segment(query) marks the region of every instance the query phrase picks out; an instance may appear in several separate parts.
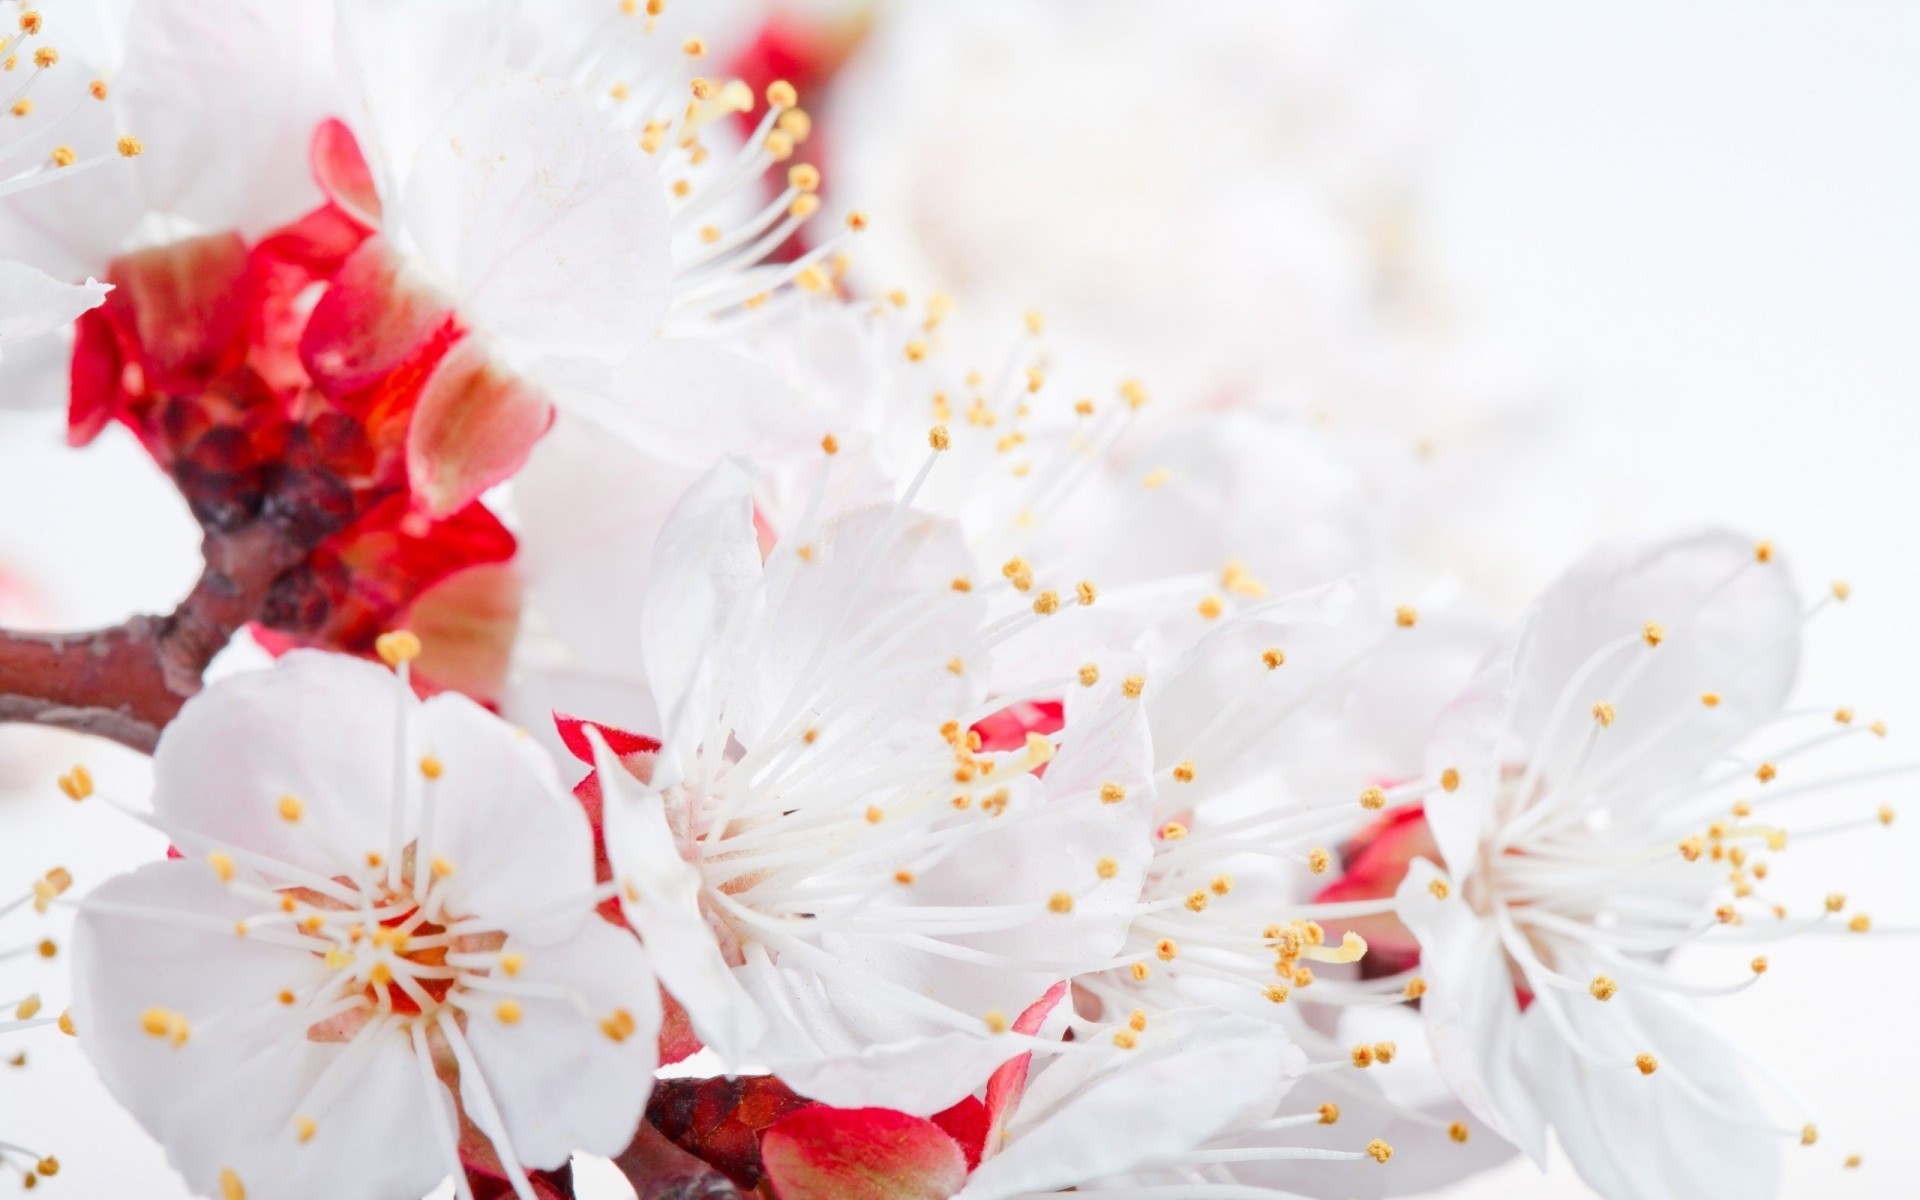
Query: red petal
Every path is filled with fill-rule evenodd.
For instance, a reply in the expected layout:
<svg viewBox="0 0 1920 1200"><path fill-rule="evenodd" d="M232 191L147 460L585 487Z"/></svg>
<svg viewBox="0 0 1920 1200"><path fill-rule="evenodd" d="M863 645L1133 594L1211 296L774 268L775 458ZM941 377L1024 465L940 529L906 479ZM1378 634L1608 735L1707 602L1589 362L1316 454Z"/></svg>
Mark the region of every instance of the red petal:
<svg viewBox="0 0 1920 1200"><path fill-rule="evenodd" d="M779 1200L947 1200L963 1186L967 1172L966 1159L958 1143L931 1121L886 1109L836 1109L820 1106L794 1111L765 1132L761 1142L761 1157L766 1176Z"/></svg>
<svg viewBox="0 0 1920 1200"><path fill-rule="evenodd" d="M250 296L247 247L237 234L229 232L187 239L130 253L110 264L107 280L116 286L101 310L138 344L145 389L173 395L193 395L213 378L240 365L245 355Z"/></svg>
<svg viewBox="0 0 1920 1200"><path fill-rule="evenodd" d="M125 362L113 324L105 313L97 308L81 315L76 322L74 346L70 363L70 391L67 441L76 447L90 444L121 409L127 398L123 386Z"/></svg>
<svg viewBox="0 0 1920 1200"><path fill-rule="evenodd" d="M689 1016L683 1006L661 988L662 1016L659 1038L659 1062L664 1066L682 1061L703 1049L703 1044L693 1030Z"/></svg>
<svg viewBox="0 0 1920 1200"><path fill-rule="evenodd" d="M618 757L624 758L635 753L654 753L660 749L661 744L657 739L611 726L565 715L556 711L552 714L559 735L566 748L582 763L589 766L595 766L594 752L585 731L590 728L598 731L610 750Z"/></svg>
<svg viewBox="0 0 1920 1200"><path fill-rule="evenodd" d="M452 512L476 499L487 488L511 476L525 462L533 446L550 425L554 414L549 401L492 358L476 337L466 337L444 356L424 387L413 415L407 438L407 471L420 504L432 516Z"/></svg>
<svg viewBox="0 0 1920 1200"><path fill-rule="evenodd" d="M351 130L339 119L327 118L316 127L309 148L309 166L316 184L332 202L361 225L369 229L378 227L382 217L382 207L370 170Z"/></svg>
<svg viewBox="0 0 1920 1200"><path fill-rule="evenodd" d="M420 284L383 237L368 237L340 267L308 319L300 341L300 357L315 385L331 397L342 397L382 379L419 350L449 320L453 311L443 296Z"/></svg>
<svg viewBox="0 0 1920 1200"><path fill-rule="evenodd" d="M978 1167L991 1123L987 1108L977 1097L967 1096L954 1106L932 1116L930 1120L948 1134L961 1147L968 1171Z"/></svg>
<svg viewBox="0 0 1920 1200"><path fill-rule="evenodd" d="M1416 803L1389 810L1353 837L1341 851L1346 868L1340 877L1322 889L1315 898L1318 903L1390 898L1397 891L1413 859L1425 857L1439 863L1441 857L1420 805ZM1363 962L1363 971L1390 973L1417 964L1419 947L1410 930L1392 912L1327 924L1335 937L1351 928L1369 942L1369 954Z"/></svg>
<svg viewBox="0 0 1920 1200"><path fill-rule="evenodd" d="M1021 748L1029 731L1047 736L1064 728L1064 705L1056 700L1017 702L989 715L970 727L982 738L982 750L997 752Z"/></svg>
<svg viewBox="0 0 1920 1200"><path fill-rule="evenodd" d="M455 690L487 703L496 700L504 683L521 613L521 584L517 573L508 564L482 564L455 572L420 594L398 623L421 637L422 651L413 668L435 688Z"/></svg>
<svg viewBox="0 0 1920 1200"><path fill-rule="evenodd" d="M985 1111L989 1126L982 1140L982 1155L990 1154L984 1147L997 1143L997 1136L1017 1108L1024 1091L1032 1058L1031 1052L1025 1052L1000 1065L990 1077L985 1092ZM1069 984L1064 980L1055 984L1037 1001L1024 1010L1013 1026L1016 1032L1028 1035L1036 1034L1051 1011L1068 993Z"/></svg>

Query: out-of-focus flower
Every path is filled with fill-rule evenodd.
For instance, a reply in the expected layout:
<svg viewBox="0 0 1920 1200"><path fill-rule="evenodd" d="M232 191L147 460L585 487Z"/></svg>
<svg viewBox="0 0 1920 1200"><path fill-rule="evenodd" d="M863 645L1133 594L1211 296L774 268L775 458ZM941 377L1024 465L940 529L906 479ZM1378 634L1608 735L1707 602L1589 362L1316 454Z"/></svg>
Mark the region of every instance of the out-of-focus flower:
<svg viewBox="0 0 1920 1200"><path fill-rule="evenodd" d="M0 352L17 342L59 329L87 310L96 307L105 300L109 287L90 278L81 284L67 284L23 263L0 260Z"/></svg>
<svg viewBox="0 0 1920 1200"><path fill-rule="evenodd" d="M83 899L75 939L76 1020L83 1044L111 1091L159 1141L196 1192L226 1195L416 1197L452 1173L464 1197L468 1167L502 1176L522 1200L532 1200L527 1171L561 1165L576 1147L611 1154L624 1147L641 1115L655 1062L658 992L640 945L593 910L609 891L595 884L588 823L533 743L462 697L441 696L421 704L406 685L370 663L305 652L219 683L189 703L159 744L152 815L142 815L187 855L111 880ZM404 664L414 648L390 641L391 656Z"/></svg>
<svg viewBox="0 0 1920 1200"><path fill-rule="evenodd" d="M1847 710L1791 711L1784 708L1797 672L1803 605L1774 549L1723 531L1653 543L1599 548L1554 584L1443 716L1429 749L1429 774L1444 784L1424 797L1424 817L1404 814L1374 838L1388 864L1363 890L1377 895L1398 883L1399 913L1416 938L1425 1017L1438 1063L1460 1098L1484 1121L1539 1161L1551 1126L1582 1176L1605 1196L1770 1195L1783 1135L1811 1143L1817 1134L1804 1111L1783 1124L1748 1079L1764 1069L1695 1005L1694 997L1737 991L1756 982L1768 963L1755 957L1748 980L1724 986L1689 983L1668 965L1671 952L1696 940L1766 941L1824 925L1844 902L1835 895L1818 916L1793 918L1770 895L1768 854L1785 849L1792 826L1776 815L1780 802L1823 792L1835 779L1796 779L1815 746L1882 733ZM1818 836L1890 820L1885 811L1796 833Z"/></svg>
<svg viewBox="0 0 1920 1200"><path fill-rule="evenodd" d="M811 514L760 560L747 477L725 465L695 485L662 533L638 627L662 745L638 786L618 765L602 764L608 846L630 919L701 1038L729 1063L764 1062L803 1093L838 1105L880 1105L923 1116L948 1107L1026 1045L1008 1021L1059 979L1107 962L1125 932L1146 863L1154 791L1136 678L1118 654L1050 687L1067 698L1063 726L996 753L971 727L1017 699L986 693L987 666L997 645L1020 630L1095 599L1094 590L1030 593L979 573L956 526L901 505L868 506L825 521Z"/></svg>
<svg viewBox="0 0 1920 1200"><path fill-rule="evenodd" d="M836 180L888 215L855 261L856 276L872 288L948 286L969 306L1009 315L1042 304L1074 341L1114 358L1124 355L1157 389L1198 405L1273 386L1276 371L1296 385L1354 370L1397 309L1421 305L1408 217L1425 117L1417 69L1397 59L1386 32L1357 14L1253 2L1171 10L1150 2L1035 7L1015 2L966 6L900 2L882 7L868 41L840 77L826 115Z"/></svg>
<svg viewBox="0 0 1920 1200"><path fill-rule="evenodd" d="M16 1068L25 1063L25 1055L13 1035L58 1023L67 1028L65 1015L51 1010L37 991L15 995L16 973L10 969L13 961L30 958L51 959L58 954L57 942L43 935L19 944L13 944L23 931L13 915L29 909L42 915L74 883L71 873L57 866L46 871L20 895L0 900L0 1055ZM7 1140L5 1135L19 1136L17 1130L0 1127L0 1165L19 1170L28 1187L35 1186L39 1178L54 1176L59 1170L58 1158Z"/></svg>

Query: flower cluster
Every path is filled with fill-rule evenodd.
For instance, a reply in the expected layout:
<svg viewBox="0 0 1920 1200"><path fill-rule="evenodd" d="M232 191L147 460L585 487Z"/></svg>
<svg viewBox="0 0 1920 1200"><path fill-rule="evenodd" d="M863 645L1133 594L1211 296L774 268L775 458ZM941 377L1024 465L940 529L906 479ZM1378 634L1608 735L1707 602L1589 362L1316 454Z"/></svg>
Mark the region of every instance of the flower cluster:
<svg viewBox="0 0 1920 1200"><path fill-rule="evenodd" d="M81 764L58 777L66 799L158 832L169 856L83 888L54 866L0 905L0 1052L57 1025L196 1196L329 1197L561 1200L581 1194L574 1155L609 1157L643 1195L992 1200L1055 1194L1193 1199L1414 1194L1558 1145L1603 1196L1772 1196L1783 1144L1817 1142L1815 1114L1714 1020L1711 998L1761 984L1768 957L1728 984L1691 979L1691 946L1870 932L1844 895L1789 891L1793 845L1892 825L1893 811L1848 789L1897 776L1881 722L1795 698L1803 625L1850 590L1808 605L1775 546L1722 528L1599 546L1570 566L1506 632L1444 581L1405 595L1371 460L1245 391L1196 395L1192 370L1163 393L1106 359L1127 328L1056 333L1040 311L970 327L948 294L875 287L849 255L863 212L829 218L796 79L830 88L855 35L844 22L627 0L458 6L425 0L151 1L47 14L9 2L1 51L14 116L0 143L0 374L11 401L64 403L73 448L124 428L175 486L206 537L206 573L178 612L90 635L0 637L0 718L65 723L152 751L151 796L111 796ZM1268 262L1392 274L1343 220L1353 181L1322 196L1291 179L1313 221L1270 232ZM0 1139L0 1158L30 1186L62 1184L58 1158ZM1080 321L1162 311L1067 267L1101 294ZM57 1014L22 968L59 955L72 1007ZM75 914L70 955L27 922L59 905ZM244 628L258 653L203 681L206 665ZM898 115L855 110L824 141Z"/></svg>

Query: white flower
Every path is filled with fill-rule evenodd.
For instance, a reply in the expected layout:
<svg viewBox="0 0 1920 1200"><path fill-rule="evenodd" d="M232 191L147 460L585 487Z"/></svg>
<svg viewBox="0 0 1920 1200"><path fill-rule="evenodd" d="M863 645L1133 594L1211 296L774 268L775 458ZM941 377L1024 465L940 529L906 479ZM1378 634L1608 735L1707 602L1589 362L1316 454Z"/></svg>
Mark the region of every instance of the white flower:
<svg viewBox="0 0 1920 1200"><path fill-rule="evenodd" d="M631 922L702 1039L729 1063L763 1062L804 1093L841 1106L876 1105L926 1115L954 1103L1024 1045L1007 1021L1062 977L1105 964L1123 936L1149 852L1146 824L1155 801L1137 679L1121 655L1051 684L1068 699L1064 726L1054 738L1033 734L1005 752L984 748L970 727L1020 698L988 696L984 680L995 647L1020 630L1095 599L1093 588L1033 591L1033 579L992 579L978 572L955 526L900 504L861 508L824 522L810 516L760 560L746 475L727 464L697 483L662 531L637 629L663 744L640 787L604 759L608 843Z"/></svg>
<svg viewBox="0 0 1920 1200"><path fill-rule="evenodd" d="M588 822L534 744L467 700L447 694L419 703L405 682L361 661L304 652L214 685L184 707L156 750L152 823L187 855L109 881L84 899L75 937L75 1017L83 1044L110 1090L157 1139L196 1192L262 1197L417 1197L451 1174L467 1194L458 1143L464 1120L486 1137L522 1200L533 1197L524 1171L560 1165L576 1147L611 1154L625 1146L641 1116L655 1062L659 995L636 940L599 917Z"/></svg>
<svg viewBox="0 0 1920 1200"><path fill-rule="evenodd" d="M1672 950L1699 939L1768 940L1822 925L1841 898L1814 918L1791 918L1775 900L1768 856L1788 845L1779 803L1825 790L1831 779L1805 779L1805 755L1820 744L1882 732L1843 710L1787 711L1805 615L1795 587L1771 548L1723 531L1653 543L1600 547L1549 589L1443 716L1429 747L1429 773L1452 772L1458 787L1427 795L1425 811L1446 870L1418 860L1400 888L1401 916L1418 937L1427 992L1422 1005L1438 1063L1461 1099L1483 1120L1539 1161L1551 1126L1584 1179L1607 1197L1768 1196L1776 1188L1781 1137L1814 1139L1804 1109L1785 1122L1767 1097L1752 1081L1765 1070L1720 1030L1693 999L1749 987L1768 966L1758 957L1747 980L1723 986L1689 983L1667 963ZM1814 837L1891 818L1884 812L1799 833ZM1796 725L1808 732L1783 748L1776 741Z"/></svg>

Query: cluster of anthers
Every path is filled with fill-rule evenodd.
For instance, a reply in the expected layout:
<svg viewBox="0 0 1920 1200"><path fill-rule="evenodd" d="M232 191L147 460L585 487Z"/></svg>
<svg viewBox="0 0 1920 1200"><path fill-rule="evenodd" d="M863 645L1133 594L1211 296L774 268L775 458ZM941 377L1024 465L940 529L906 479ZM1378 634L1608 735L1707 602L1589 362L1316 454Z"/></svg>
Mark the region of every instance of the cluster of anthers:
<svg viewBox="0 0 1920 1200"><path fill-rule="evenodd" d="M110 89L106 80L94 77L70 103L63 100L50 116L40 106L35 92L48 90L42 81L61 65L61 53L45 36L45 17L34 9L19 12L16 32L0 39L0 73L18 79L3 103L16 124L0 149L0 197L11 195L112 162L137 157L145 150L141 139L130 133L121 133L110 147L84 154L71 144L55 141L62 126L75 119L83 105L108 101ZM28 153L35 156L34 161L20 162Z"/></svg>
<svg viewBox="0 0 1920 1200"><path fill-rule="evenodd" d="M65 1014L51 1015L45 1010L41 996L36 992L0 1001L0 1037L56 1023L69 1032L72 1027ZM33 912L42 915L73 885L72 875L62 867L51 868L22 894L0 904L0 921L30 906ZM58 1174L60 1165L57 1158L6 1140L0 1140L0 1164L20 1171L25 1188L36 1187L40 1179ZM0 946L0 966L14 959L33 957L52 960L60 951L54 939L42 936L18 945ZM27 1051L18 1048L5 1056L9 1066L16 1069L27 1066ZM78 777L82 783L90 783L83 770ZM70 786L70 776L62 778L62 787Z"/></svg>
<svg viewBox="0 0 1920 1200"><path fill-rule="evenodd" d="M690 322L741 307L757 308L788 283L813 293L831 293L848 266L843 251L846 239L866 226L860 212L848 213L842 229L783 261L778 255L821 210L821 172L815 164L793 161L813 129L794 85L778 79L764 89L764 110L744 137L737 132L736 119L750 117L758 105L753 91L742 79L717 80L695 72L710 53L704 37L688 35L671 52L673 66L663 69L657 22L665 0L625 0L570 62L538 60L528 65L534 70L569 79L650 155L667 189L674 244L675 292L670 316ZM785 179L765 190L761 181L781 170ZM763 201L754 198L762 189L773 193Z"/></svg>

